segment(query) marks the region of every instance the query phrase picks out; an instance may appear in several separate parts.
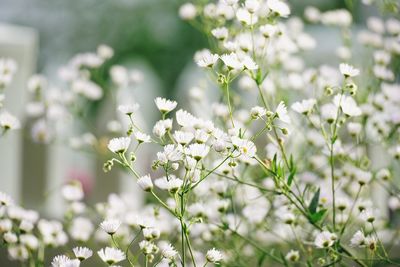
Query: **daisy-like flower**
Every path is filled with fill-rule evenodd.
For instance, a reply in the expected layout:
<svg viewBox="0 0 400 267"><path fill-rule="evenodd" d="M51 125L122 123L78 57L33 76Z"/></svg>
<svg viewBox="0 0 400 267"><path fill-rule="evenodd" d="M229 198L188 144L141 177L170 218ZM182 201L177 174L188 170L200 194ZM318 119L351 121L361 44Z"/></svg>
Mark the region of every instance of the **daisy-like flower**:
<svg viewBox="0 0 400 267"><path fill-rule="evenodd" d="M257 70L259 68L255 61L250 57L249 56L245 56L241 61L243 66L244 66L245 69L252 70Z"/></svg>
<svg viewBox="0 0 400 267"><path fill-rule="evenodd" d="M100 226L104 231L110 235L111 235L115 234L119 227L120 227L121 223L119 220L114 219L110 219L108 220L104 220L100 225Z"/></svg>
<svg viewBox="0 0 400 267"><path fill-rule="evenodd" d="M300 259L300 255L299 251L295 250L290 250L285 257L286 260L292 262L296 262Z"/></svg>
<svg viewBox="0 0 400 267"><path fill-rule="evenodd" d="M287 123L289 124L290 122L290 116L289 118L286 106L282 100L277 107L276 109L276 113L278 117L282 122Z"/></svg>
<svg viewBox="0 0 400 267"><path fill-rule="evenodd" d="M0 191L0 207L3 206L9 206L13 204L13 200L12 199L9 195L5 193Z"/></svg>
<svg viewBox="0 0 400 267"><path fill-rule="evenodd" d="M278 33L279 30L278 30L277 26L269 24L268 24L261 26L260 29L261 34L266 38L270 38L274 36Z"/></svg>
<svg viewBox="0 0 400 267"><path fill-rule="evenodd" d="M255 14L251 14L247 9L243 8L239 8L236 13L236 18L242 23L246 25L253 25L257 23L258 22L258 18Z"/></svg>
<svg viewBox="0 0 400 267"><path fill-rule="evenodd" d="M76 247L72 249L76 258L81 261L85 260L89 258L93 255L93 251L86 247Z"/></svg>
<svg viewBox="0 0 400 267"><path fill-rule="evenodd" d="M365 237L364 233L360 230L358 230L353 236L350 241L350 245L353 247L361 247L365 246Z"/></svg>
<svg viewBox="0 0 400 267"><path fill-rule="evenodd" d="M152 179L151 179L150 175L146 175L141 177L137 180L137 183L141 189L143 189L145 191L151 191L153 187Z"/></svg>
<svg viewBox="0 0 400 267"><path fill-rule="evenodd" d="M350 117L360 116L362 113L361 109L357 106L357 104L354 99L350 96L340 95L339 94L334 97L333 101L336 107L338 107L340 106L344 114Z"/></svg>
<svg viewBox="0 0 400 267"><path fill-rule="evenodd" d="M183 181L180 179L172 175L170 175L168 179L165 177L155 180L155 183L160 189L167 190L172 194L178 191L181 186L183 185Z"/></svg>
<svg viewBox="0 0 400 267"><path fill-rule="evenodd" d="M327 248L332 246L335 242L337 238L336 235L328 231L323 231L318 234L317 235L314 242L315 246L319 248Z"/></svg>
<svg viewBox="0 0 400 267"><path fill-rule="evenodd" d="M238 58L237 54L233 53L229 54L224 54L221 56L220 57L221 59L228 68L228 69L232 70L234 69L238 70L243 68L243 65Z"/></svg>
<svg viewBox="0 0 400 267"><path fill-rule="evenodd" d="M8 130L19 129L20 127L20 122L16 117L12 115L8 112L6 111L2 111L4 112L0 113L0 127L4 129L4 130Z"/></svg>
<svg viewBox="0 0 400 267"><path fill-rule="evenodd" d="M130 116L136 111L139 109L139 104L135 103L131 105L119 105L118 108L119 111L124 114Z"/></svg>
<svg viewBox="0 0 400 267"><path fill-rule="evenodd" d="M219 263L223 258L223 257L222 253L214 248L212 249L207 251L206 256L207 261L213 263Z"/></svg>
<svg viewBox="0 0 400 267"><path fill-rule="evenodd" d="M148 135L139 131L135 131L137 132L134 132L134 135L136 139L139 143L150 143L151 141L151 137Z"/></svg>
<svg viewBox="0 0 400 267"><path fill-rule="evenodd" d="M204 158L209 152L209 146L208 146L204 144L193 144L188 147L188 152L194 159L198 161Z"/></svg>
<svg viewBox="0 0 400 267"><path fill-rule="evenodd" d="M295 111L301 114L307 115L308 114L311 112L316 103L316 100L314 99L305 99L307 100L303 100L300 102L296 102L292 104L291 108Z"/></svg>
<svg viewBox="0 0 400 267"><path fill-rule="evenodd" d="M125 153L129 147L131 140L130 138L126 137L120 137L118 138L114 138L109 141L108 145L108 149L112 152L119 154L120 153Z"/></svg>
<svg viewBox="0 0 400 267"><path fill-rule="evenodd" d="M284 17L288 17L290 14L290 9L288 5L284 2L280 0L268 0L267 3L268 8L272 11L278 14L279 16Z"/></svg>
<svg viewBox="0 0 400 267"><path fill-rule="evenodd" d="M209 50L205 50L201 52L196 59L196 63L199 67L206 68L212 68L217 61L218 61L219 57L217 54L212 54Z"/></svg>
<svg viewBox="0 0 400 267"><path fill-rule="evenodd" d="M350 65L345 63L341 63L339 66L339 67L341 74L345 76L345 78L358 76L360 72L359 69L356 68Z"/></svg>
<svg viewBox="0 0 400 267"><path fill-rule="evenodd" d="M211 31L212 35L220 41L223 41L228 38L228 29L224 27L219 27L221 28L216 28Z"/></svg>
<svg viewBox="0 0 400 267"><path fill-rule="evenodd" d="M125 260L125 256L124 252L116 248L107 247L102 249L97 252L102 261L110 265L112 265L121 261Z"/></svg>
<svg viewBox="0 0 400 267"><path fill-rule="evenodd" d="M166 244L168 245L165 245L162 249L161 253L163 257L169 259L173 259L177 256L178 252L176 250L171 244Z"/></svg>
<svg viewBox="0 0 400 267"><path fill-rule="evenodd" d="M70 260L67 256L63 255L58 255L54 257L51 263L51 266L54 267L64 267L69 260Z"/></svg>
<svg viewBox="0 0 400 267"><path fill-rule="evenodd" d="M182 145L185 145L189 143L193 140L194 136L194 134L190 132L179 131L175 131L173 135L174 138L176 142Z"/></svg>
<svg viewBox="0 0 400 267"><path fill-rule="evenodd" d="M244 139L242 139L236 136L233 136L231 139L233 146L237 148L240 153L245 156L250 158L254 157L257 151L257 149L255 145L252 141Z"/></svg>
<svg viewBox="0 0 400 267"><path fill-rule="evenodd" d="M158 96L155 100L156 105L160 112L165 114L171 111L176 108L178 102L174 101L159 97Z"/></svg>

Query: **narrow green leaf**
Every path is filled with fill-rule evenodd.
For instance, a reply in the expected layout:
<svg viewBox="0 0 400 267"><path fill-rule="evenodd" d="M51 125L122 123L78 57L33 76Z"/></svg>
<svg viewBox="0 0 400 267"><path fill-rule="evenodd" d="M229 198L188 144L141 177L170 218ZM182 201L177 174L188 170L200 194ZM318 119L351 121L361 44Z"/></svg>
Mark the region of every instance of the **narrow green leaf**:
<svg viewBox="0 0 400 267"><path fill-rule="evenodd" d="M311 215L315 214L319 203L320 189L319 187L318 189L315 193L310 203L308 208Z"/></svg>
<svg viewBox="0 0 400 267"><path fill-rule="evenodd" d="M323 219L327 211L327 209L323 209L313 214L311 214L310 218L313 223L317 223Z"/></svg>

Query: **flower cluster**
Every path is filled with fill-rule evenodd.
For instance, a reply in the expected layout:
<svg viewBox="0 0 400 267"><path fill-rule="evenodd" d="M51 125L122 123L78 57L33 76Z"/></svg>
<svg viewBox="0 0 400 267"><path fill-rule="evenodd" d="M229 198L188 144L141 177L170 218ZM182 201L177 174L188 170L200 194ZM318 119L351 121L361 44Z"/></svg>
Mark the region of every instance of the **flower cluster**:
<svg viewBox="0 0 400 267"><path fill-rule="evenodd" d="M86 246L73 248L74 257L58 256L53 259L52 266L78 266L96 251L99 259L107 266L122 264L152 266L294 266L300 262L306 266L400 265L389 248L397 246L399 233L394 221L400 208L400 188L395 181L400 157L400 87L399 82L400 20L394 19L369 18L366 30L358 33L359 38L352 38L352 14L344 9L321 12L314 7L306 8L304 16L308 22L341 29L343 44L337 50L338 62L312 65L303 58L304 52L316 49L317 41L308 33L301 18L291 16L290 6L284 0L221 0L208 3L185 3L178 11L182 19L200 28L209 39L210 47L196 52L194 60L198 67L208 74L189 90L188 99L193 106L208 107L199 111L184 108L174 100L157 97L152 104L161 116L148 133L135 118L141 107L136 103L114 103L122 121L110 121L110 134L99 138L89 131L71 139L70 145L75 148L108 148L104 171L119 167L129 173L143 191L148 202L138 210L134 205L135 197L129 194L110 194L106 202L87 207L82 187L77 181L63 185L62 194L67 204L63 222L39 220L37 213L14 206L8 195L0 194L1 213L0 230L11 258L43 264L43 249L78 242ZM38 118L32 130L34 140L47 142L61 137L51 125L69 117L87 117L108 91L136 85L143 77L136 71L129 71L121 66L108 66L107 61L114 52L104 44L94 53L81 54L73 58L59 73L70 89L61 92L50 88L42 76L34 76L27 85L35 100L29 106L30 114ZM158 148L146 173L140 173L136 160L149 146ZM368 49L363 50L372 60L369 65L356 61L351 44L356 39ZM211 82L220 89L221 95L219 103L206 97L204 86ZM102 68L106 70L108 80L97 76Z"/></svg>

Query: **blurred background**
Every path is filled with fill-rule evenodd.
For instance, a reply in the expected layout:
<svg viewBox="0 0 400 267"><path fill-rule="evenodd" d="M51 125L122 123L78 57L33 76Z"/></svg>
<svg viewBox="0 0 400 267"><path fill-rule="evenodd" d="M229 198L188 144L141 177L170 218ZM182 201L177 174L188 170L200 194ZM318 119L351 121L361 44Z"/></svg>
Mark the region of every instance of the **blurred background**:
<svg viewBox="0 0 400 267"><path fill-rule="evenodd" d="M19 71L11 87L6 90L7 108L22 119L24 112L24 104L27 100L26 89L26 82L30 75L43 72L50 80L57 80L57 71L59 66L66 63L75 53L94 51L99 44L107 44L114 49L113 63L141 68L146 77L141 94L146 94L151 98L160 95L175 99L180 98L187 88L181 74L194 71L192 60L195 51L207 46L207 41L204 35L180 19L178 15L178 8L184 1L176 0L0 0L0 57L12 57L18 61ZM90 202L106 199L108 193L131 188L120 173L104 174L102 170L103 161L93 156L77 154L60 145L45 146L32 143L29 137L29 130L24 130L17 134L15 132L0 140L0 190L8 193L27 208L39 208L48 216L57 218L61 203L56 191L66 179L79 179L86 182L91 189ZM338 8L348 8L354 16L355 28L365 24L365 18L372 14L380 15L380 11L374 6L363 6L360 1L328 0L290 0L292 12L295 16L302 16L305 6L314 5L323 11ZM306 30L314 36L319 43L324 42L315 52L321 56L308 59L315 65L320 60L334 62L339 61L331 51L341 42L339 32L334 29L330 32L313 25L306 25ZM0 266L14 266L5 259L5 254L0 249ZM154 121L157 114L147 113L143 114L144 121ZM138 196L138 206L140 202L140 194L136 192ZM152 105L148 110L156 111Z"/></svg>

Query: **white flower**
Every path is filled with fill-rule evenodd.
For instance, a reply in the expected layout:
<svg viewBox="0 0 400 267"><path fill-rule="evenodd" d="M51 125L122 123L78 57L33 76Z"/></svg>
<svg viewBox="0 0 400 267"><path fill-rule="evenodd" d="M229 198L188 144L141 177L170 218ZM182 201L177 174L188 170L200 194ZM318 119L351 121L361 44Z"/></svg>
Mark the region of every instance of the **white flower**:
<svg viewBox="0 0 400 267"><path fill-rule="evenodd" d="M193 133L189 132L179 131L175 131L173 135L174 138L176 142L182 145L185 145L189 143L193 140L194 136Z"/></svg>
<svg viewBox="0 0 400 267"><path fill-rule="evenodd" d="M290 117L288 115L287 109L283 101L281 101L277 107L276 109L276 113L278 117L281 121L286 123L290 123Z"/></svg>
<svg viewBox="0 0 400 267"><path fill-rule="evenodd" d="M174 259L178 253L175 249L171 244L166 244L168 245L165 245L161 252L162 256L165 258L170 259Z"/></svg>
<svg viewBox="0 0 400 267"><path fill-rule="evenodd" d="M361 109L357 106L357 104L354 99L350 96L347 96L338 94L334 97L333 101L336 107L341 107L344 114L350 117L360 116L362 113Z"/></svg>
<svg viewBox="0 0 400 267"><path fill-rule="evenodd" d="M285 257L286 260L292 262L297 262L299 260L300 256L300 255L299 251L295 250L290 250Z"/></svg>
<svg viewBox="0 0 400 267"><path fill-rule="evenodd" d="M323 105L321 108L321 113L323 118L329 123L333 123L336 119L338 114L338 110L337 106L332 103L330 103Z"/></svg>
<svg viewBox="0 0 400 267"><path fill-rule="evenodd" d="M246 0L245 3L245 8L252 14L256 12L259 8L260 6L260 2L257 0Z"/></svg>
<svg viewBox="0 0 400 267"><path fill-rule="evenodd" d="M225 54L219 57L221 58L221 59L228 68L229 69L241 69L243 68L243 64L239 61L237 54L233 53L229 54Z"/></svg>
<svg viewBox="0 0 400 267"><path fill-rule="evenodd" d="M100 227L107 233L111 235L115 234L115 233L118 229L120 227L121 223L119 220L114 219L110 219L108 220L104 220L101 224L100 222Z"/></svg>
<svg viewBox="0 0 400 267"><path fill-rule="evenodd" d="M139 104L135 103L131 105L120 105L118 106L118 110L122 113L129 116L133 114L133 113L139 109Z"/></svg>
<svg viewBox="0 0 400 267"><path fill-rule="evenodd" d="M103 261L104 262L110 265L112 265L125 259L125 255L124 252L116 248L107 247L102 249L97 252L99 256Z"/></svg>
<svg viewBox="0 0 400 267"><path fill-rule="evenodd" d="M236 136L232 136L231 139L233 146L237 148L240 153L245 156L250 158L254 157L257 151L257 149L255 145L252 141L244 139L242 139Z"/></svg>
<svg viewBox="0 0 400 267"><path fill-rule="evenodd" d="M280 0L268 0L267 3L268 8L282 17L288 17L290 13L290 10L288 5L284 2Z"/></svg>
<svg viewBox="0 0 400 267"><path fill-rule="evenodd" d="M359 135L362 129L362 125L361 123L349 122L347 125L347 129L350 134L354 136L355 136Z"/></svg>
<svg viewBox="0 0 400 267"><path fill-rule="evenodd" d="M78 182L74 182L63 186L61 192L64 199L71 202L75 201L79 201L83 199L84 195L84 193L81 184Z"/></svg>
<svg viewBox="0 0 400 267"><path fill-rule="evenodd" d="M335 242L337 238L336 235L328 231L323 231L318 234L317 235L314 242L315 246L319 248L327 248L332 246Z"/></svg>
<svg viewBox="0 0 400 267"><path fill-rule="evenodd" d="M341 63L339 66L340 71L342 75L343 75L347 78L348 77L354 77L359 75L360 71L352 66L348 64L344 63Z"/></svg>
<svg viewBox="0 0 400 267"><path fill-rule="evenodd" d="M114 54L114 52L112 48L107 45L103 44L100 44L97 48L97 54L98 54L100 58L105 59L110 59Z"/></svg>
<svg viewBox="0 0 400 267"><path fill-rule="evenodd" d="M118 138L114 138L110 140L108 144L108 148L111 152L118 153L124 153L129 147L131 140L130 138L126 137L120 137Z"/></svg>
<svg viewBox="0 0 400 267"><path fill-rule="evenodd" d="M160 188L160 189L167 190L172 193L174 193L183 185L183 181L181 179L177 178L174 175L170 175L167 180L167 177L163 177L155 180L155 182L156 186Z"/></svg>
<svg viewBox="0 0 400 267"><path fill-rule="evenodd" d="M19 129L20 127L20 122L17 118L6 111L2 111L4 112L0 113L0 127L4 129L4 130L8 130Z"/></svg>
<svg viewBox="0 0 400 267"><path fill-rule="evenodd" d="M67 256L63 255L58 255L54 257L51 263L52 267L63 267L67 264L66 263L70 261L70 260Z"/></svg>
<svg viewBox="0 0 400 267"><path fill-rule="evenodd" d="M134 135L136 139L139 143L150 143L151 141L151 137L148 135L139 131L135 131L137 132L134 132Z"/></svg>
<svg viewBox="0 0 400 267"><path fill-rule="evenodd" d="M207 261L211 262L212 263L219 263L223 258L223 257L222 253L214 248L212 249L207 251L206 256Z"/></svg>
<svg viewBox="0 0 400 267"><path fill-rule="evenodd" d="M260 31L265 38L270 38L276 35L278 31L278 30L277 26L269 24L267 24L260 27Z"/></svg>
<svg viewBox="0 0 400 267"><path fill-rule="evenodd" d="M208 154L209 150L209 146L208 146L204 144L193 144L188 147L188 152L192 157L198 161L202 159Z"/></svg>
<svg viewBox="0 0 400 267"><path fill-rule="evenodd" d="M83 79L77 79L79 80L75 80L72 84L72 91L75 93L80 94L87 98L91 100L99 100L103 95L103 91L101 87L95 83L91 81Z"/></svg>
<svg viewBox="0 0 400 267"><path fill-rule="evenodd" d="M176 119L178 124L183 127L191 127L193 126L195 121L195 117L191 114L188 112L184 110L181 109L176 112Z"/></svg>
<svg viewBox="0 0 400 267"><path fill-rule="evenodd" d="M23 234L19 236L20 243L24 245L31 250L36 250L39 246L39 240L34 235L30 234Z"/></svg>
<svg viewBox="0 0 400 267"><path fill-rule="evenodd" d="M313 108L316 103L316 100L312 98L313 99L309 99L303 100L300 102L296 102L292 104L291 108L295 111L301 114L307 115L308 114L312 111Z"/></svg>
<svg viewBox="0 0 400 267"><path fill-rule="evenodd" d="M5 193L0 191L0 207L3 206L9 206L13 204L13 200L9 195Z"/></svg>
<svg viewBox="0 0 400 267"><path fill-rule="evenodd" d="M167 113L171 111L176 108L177 104L177 102L176 101L172 101L164 98L158 97L155 100L156 105L158 109L159 109L161 113Z"/></svg>
<svg viewBox="0 0 400 267"><path fill-rule="evenodd" d="M377 247L377 242L378 242L376 237L370 235L365 238L365 243L366 247L370 249L371 251L375 251Z"/></svg>
<svg viewBox="0 0 400 267"><path fill-rule="evenodd" d="M151 179L150 175L146 175L141 177L137 180L137 183L141 189L143 189L145 191L151 191L153 187L152 179Z"/></svg>
<svg viewBox="0 0 400 267"><path fill-rule="evenodd" d="M365 246L365 237L364 233L360 230L358 230L353 236L350 241L350 245L353 247L361 247Z"/></svg>
<svg viewBox="0 0 400 267"><path fill-rule="evenodd" d="M191 20L195 18L196 14L196 8L193 4L189 3L184 3L179 9L179 16L184 20Z"/></svg>
<svg viewBox="0 0 400 267"><path fill-rule="evenodd" d="M360 214L360 218L365 221L371 223L373 223L374 222L376 218L372 209L371 208L367 208L363 210Z"/></svg>
<svg viewBox="0 0 400 267"><path fill-rule="evenodd" d="M258 106L256 106L250 109L252 110L250 112L253 119L257 119L266 115L266 109L262 107Z"/></svg>
<svg viewBox="0 0 400 267"><path fill-rule="evenodd" d="M248 10L243 8L239 8L236 13L236 18L242 23L246 25L253 25L258 22L258 18L255 14L251 14Z"/></svg>
<svg viewBox="0 0 400 267"><path fill-rule="evenodd" d="M219 57L217 54L213 54L208 50L203 50L195 59L196 63L199 67L206 68L212 68L217 61L218 61Z"/></svg>
<svg viewBox="0 0 400 267"><path fill-rule="evenodd" d="M255 61L250 57L249 56L245 56L241 61L241 62L245 69L252 70L257 70L259 68Z"/></svg>
<svg viewBox="0 0 400 267"><path fill-rule="evenodd" d="M212 35L220 41L222 41L228 38L228 29L224 27L219 27L221 28L216 28L211 31Z"/></svg>
<svg viewBox="0 0 400 267"><path fill-rule="evenodd" d="M93 254L92 250L86 247L76 247L72 249L75 255L75 257L81 261L85 260L91 257Z"/></svg>
<svg viewBox="0 0 400 267"><path fill-rule="evenodd" d="M18 240L18 239L17 235L11 232L7 232L3 234L3 238L6 243L11 244L15 244Z"/></svg>

